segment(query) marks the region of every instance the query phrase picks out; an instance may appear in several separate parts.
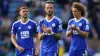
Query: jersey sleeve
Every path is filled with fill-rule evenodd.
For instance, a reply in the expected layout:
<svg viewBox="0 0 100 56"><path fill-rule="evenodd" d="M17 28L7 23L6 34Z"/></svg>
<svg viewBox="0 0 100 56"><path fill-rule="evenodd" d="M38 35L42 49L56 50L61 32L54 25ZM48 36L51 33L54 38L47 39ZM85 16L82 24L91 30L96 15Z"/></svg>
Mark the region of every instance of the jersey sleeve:
<svg viewBox="0 0 100 56"><path fill-rule="evenodd" d="M68 25L66 32L70 30L70 24L71 20L70 22L69 20Z"/></svg>
<svg viewBox="0 0 100 56"><path fill-rule="evenodd" d="M38 27L37 23L35 23L34 34L37 34L38 32Z"/></svg>
<svg viewBox="0 0 100 56"><path fill-rule="evenodd" d="M58 33L63 31L62 26L62 22L59 18L58 30L57 31Z"/></svg>
<svg viewBox="0 0 100 56"><path fill-rule="evenodd" d="M87 20L84 25L83 27L83 31L88 32L89 32L90 27L89 24L88 20Z"/></svg>
<svg viewBox="0 0 100 56"><path fill-rule="evenodd" d="M16 34L17 31L15 30L17 30L15 25L17 24L14 24L12 25L11 34Z"/></svg>
<svg viewBox="0 0 100 56"><path fill-rule="evenodd" d="M38 28L40 29L38 29L41 34L43 31L41 27L42 25L42 20L40 20L39 23Z"/></svg>

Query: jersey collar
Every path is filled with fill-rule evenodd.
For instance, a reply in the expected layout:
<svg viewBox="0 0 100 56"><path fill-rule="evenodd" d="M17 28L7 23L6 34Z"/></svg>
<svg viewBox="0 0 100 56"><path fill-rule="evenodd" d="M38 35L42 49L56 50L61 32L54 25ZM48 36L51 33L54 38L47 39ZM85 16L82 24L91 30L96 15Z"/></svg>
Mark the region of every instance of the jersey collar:
<svg viewBox="0 0 100 56"><path fill-rule="evenodd" d="M50 20L49 20L46 18L45 18L47 22L51 22L55 17L55 16Z"/></svg>
<svg viewBox="0 0 100 56"><path fill-rule="evenodd" d="M78 22L84 18L82 17L78 20L75 19L77 18L74 18L76 23L77 22Z"/></svg>
<svg viewBox="0 0 100 56"><path fill-rule="evenodd" d="M28 23L30 19L27 20L27 22L23 23L21 19L20 20L22 24L27 24Z"/></svg>

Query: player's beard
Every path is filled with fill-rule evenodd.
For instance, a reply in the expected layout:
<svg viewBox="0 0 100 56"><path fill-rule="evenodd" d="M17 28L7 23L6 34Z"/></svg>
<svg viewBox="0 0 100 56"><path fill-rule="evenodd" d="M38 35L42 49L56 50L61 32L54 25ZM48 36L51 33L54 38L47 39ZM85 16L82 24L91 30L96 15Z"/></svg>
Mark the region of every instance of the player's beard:
<svg viewBox="0 0 100 56"><path fill-rule="evenodd" d="M51 13L45 15L52 16L54 12L49 12Z"/></svg>
<svg viewBox="0 0 100 56"><path fill-rule="evenodd" d="M23 16L23 18L27 18L29 16L24 15L26 16Z"/></svg>
<svg viewBox="0 0 100 56"><path fill-rule="evenodd" d="M22 18L26 18L28 17L24 17Z"/></svg>

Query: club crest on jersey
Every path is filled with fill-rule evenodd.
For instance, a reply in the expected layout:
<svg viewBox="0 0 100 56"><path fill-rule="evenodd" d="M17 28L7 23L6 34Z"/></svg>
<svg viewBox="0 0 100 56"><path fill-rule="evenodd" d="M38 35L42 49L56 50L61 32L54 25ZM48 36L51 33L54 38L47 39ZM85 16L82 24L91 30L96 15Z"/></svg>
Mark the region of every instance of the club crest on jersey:
<svg viewBox="0 0 100 56"><path fill-rule="evenodd" d="M55 27L55 23L54 24L53 22L52 27Z"/></svg>
<svg viewBox="0 0 100 56"><path fill-rule="evenodd" d="M82 26L82 23L79 23L79 26Z"/></svg>
<svg viewBox="0 0 100 56"><path fill-rule="evenodd" d="M29 24L28 29L31 29L31 26Z"/></svg>

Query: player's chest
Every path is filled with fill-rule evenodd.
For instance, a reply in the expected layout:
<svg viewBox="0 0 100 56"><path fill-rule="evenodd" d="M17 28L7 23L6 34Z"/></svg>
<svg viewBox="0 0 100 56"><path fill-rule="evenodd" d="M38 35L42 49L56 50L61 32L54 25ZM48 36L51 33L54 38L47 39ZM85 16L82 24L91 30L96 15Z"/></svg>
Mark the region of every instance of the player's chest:
<svg viewBox="0 0 100 56"><path fill-rule="evenodd" d="M84 25L84 22L72 22L71 25L75 25L77 28L82 29L83 29Z"/></svg>
<svg viewBox="0 0 100 56"><path fill-rule="evenodd" d="M33 30L33 26L31 25L19 25L17 28L17 32L25 31L29 31L29 32Z"/></svg>
<svg viewBox="0 0 100 56"><path fill-rule="evenodd" d="M49 28L56 28L58 24L56 23L58 22L43 22L44 25Z"/></svg>

